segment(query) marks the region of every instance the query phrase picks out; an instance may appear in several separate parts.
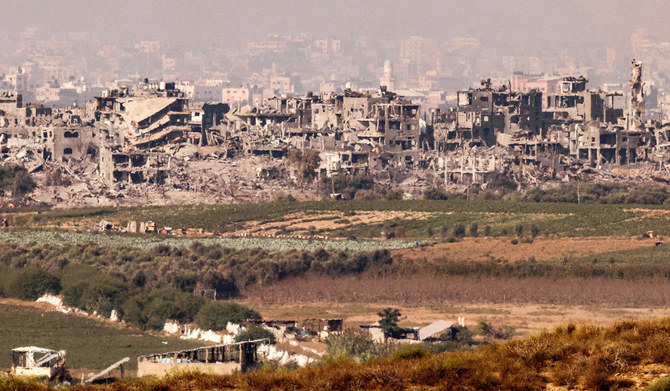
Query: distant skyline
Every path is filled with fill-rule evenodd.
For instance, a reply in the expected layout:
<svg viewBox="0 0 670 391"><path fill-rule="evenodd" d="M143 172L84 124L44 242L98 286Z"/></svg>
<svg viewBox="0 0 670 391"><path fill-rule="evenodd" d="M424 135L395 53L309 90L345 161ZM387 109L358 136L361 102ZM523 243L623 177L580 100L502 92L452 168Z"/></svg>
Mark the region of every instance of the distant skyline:
<svg viewBox="0 0 670 391"><path fill-rule="evenodd" d="M3 1L3 16L0 28L6 39L15 39L28 27L38 27L42 38L76 32L94 33L101 42L126 46L142 40L159 40L175 48L201 47L215 42L224 47L232 48L251 40L261 39L269 34L295 34L305 32L317 37L348 39L366 36L376 39L397 39L414 35L434 38L439 44L455 36L473 36L481 39L483 49L487 47L534 52L603 44L628 48L632 32L638 28L645 28L660 40L670 41L670 24L666 21L670 4L664 1L640 1L632 2L620 0L572 1L396 1L221 1L202 0L190 1L159 0L99 2L86 0L52 1L29 1L20 2Z"/></svg>

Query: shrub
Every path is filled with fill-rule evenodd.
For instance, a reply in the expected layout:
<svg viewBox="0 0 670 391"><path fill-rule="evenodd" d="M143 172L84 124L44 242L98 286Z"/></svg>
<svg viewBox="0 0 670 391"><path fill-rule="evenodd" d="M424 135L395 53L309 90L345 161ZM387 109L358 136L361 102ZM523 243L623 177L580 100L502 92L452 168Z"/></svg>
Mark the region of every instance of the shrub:
<svg viewBox="0 0 670 391"><path fill-rule="evenodd" d="M575 364L571 365L566 362L558 362L551 372L551 378L553 382L560 386L569 386L570 388L574 387L577 383L579 376L579 369Z"/></svg>
<svg viewBox="0 0 670 391"><path fill-rule="evenodd" d="M475 237L477 237L479 233L478 229L478 225L476 222L471 224L469 230L470 236Z"/></svg>
<svg viewBox="0 0 670 391"><path fill-rule="evenodd" d="M401 359L413 359L425 357L429 354L428 348L423 344L412 344L408 345L400 345L396 350L391 356L391 358L396 360Z"/></svg>
<svg viewBox="0 0 670 391"><path fill-rule="evenodd" d="M531 225L530 229L531 235L533 238L537 237L540 231L539 228L535 225Z"/></svg>
<svg viewBox="0 0 670 391"><path fill-rule="evenodd" d="M175 289L163 288L165 289L154 290L149 296L141 295L135 295L124 303L124 318L127 307L133 310L140 309L141 313L136 315L140 318L146 320L142 327L154 329L161 329L166 319L172 319L182 322L192 322L201 309L204 305L205 301L202 297L196 296L191 293L181 292Z"/></svg>
<svg viewBox="0 0 670 391"><path fill-rule="evenodd" d="M442 237L446 237L448 235L449 229L446 225L442 225L440 228L440 232L442 236Z"/></svg>
<svg viewBox="0 0 670 391"><path fill-rule="evenodd" d="M240 342L257 340L262 339L269 339L271 344L275 344L275 337L273 333L269 330L261 326L251 326L246 328L242 333L235 338L235 342Z"/></svg>
<svg viewBox="0 0 670 391"><path fill-rule="evenodd" d="M511 326L506 325L497 327L492 325L484 320L479 320L478 324L475 327L474 332L482 336L497 339L509 339L513 337L515 333L515 329Z"/></svg>
<svg viewBox="0 0 670 391"><path fill-rule="evenodd" d="M670 390L670 378L665 377L659 380L644 389L644 391L666 391Z"/></svg>
<svg viewBox="0 0 670 391"><path fill-rule="evenodd" d="M345 329L342 333L329 335L325 340L326 348L326 352L329 359L335 359L339 357L347 357L364 361L377 357L378 353L377 347L369 334L353 329Z"/></svg>
<svg viewBox="0 0 670 391"><path fill-rule="evenodd" d="M39 269L29 269L21 271L11 284L8 290L10 295L25 300L35 300L46 293L58 294L61 290L61 283L58 278L43 270Z"/></svg>
<svg viewBox="0 0 670 391"><path fill-rule="evenodd" d="M10 192L15 197L21 196L30 193L37 186L28 172L23 166L11 164L13 165L7 165L0 167L0 195L4 195L5 193Z"/></svg>
<svg viewBox="0 0 670 391"><path fill-rule="evenodd" d="M443 188L437 188L436 187L425 190L423 194L423 199L428 200L446 200L450 198Z"/></svg>
<svg viewBox="0 0 670 391"><path fill-rule="evenodd" d="M245 306L231 302L209 302L200 309L195 317L195 321L198 326L204 329L219 330L224 330L228 322L235 323L241 323L246 320L251 319L260 319L260 315L256 311L252 310Z"/></svg>
<svg viewBox="0 0 670 391"><path fill-rule="evenodd" d="M522 237L524 229L523 225L519 224L518 223L515 227L515 231L516 235L520 237L521 235Z"/></svg>
<svg viewBox="0 0 670 391"><path fill-rule="evenodd" d="M464 225L460 223L454 227L454 236L459 237L464 237L466 232L466 230L465 225Z"/></svg>
<svg viewBox="0 0 670 391"><path fill-rule="evenodd" d="M484 228L484 235L488 237L489 236L491 236L491 227L488 225L487 224Z"/></svg>

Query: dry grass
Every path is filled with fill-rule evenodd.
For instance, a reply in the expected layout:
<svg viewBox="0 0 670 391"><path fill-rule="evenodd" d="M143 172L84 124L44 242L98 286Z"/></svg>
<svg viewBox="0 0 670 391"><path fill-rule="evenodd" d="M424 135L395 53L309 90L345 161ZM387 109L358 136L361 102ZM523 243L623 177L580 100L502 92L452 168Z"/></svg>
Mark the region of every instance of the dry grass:
<svg viewBox="0 0 670 391"><path fill-rule="evenodd" d="M616 307L640 307L665 306L670 300L670 280L661 278L642 280L626 280L599 278L511 278L507 277L447 276L441 277L416 275L392 277L345 277L333 278L310 276L283 280L268 286L255 285L244 290L243 295L249 300L257 299L265 304L296 304L309 302L358 303L392 302L398 305L410 305L448 302L452 303L535 304L583 306L588 305L598 305Z"/></svg>
<svg viewBox="0 0 670 391"><path fill-rule="evenodd" d="M221 389L254 390L350 390L354 389L377 390L529 390L546 389L565 390L569 389L584 390L639 389L649 385L670 370L670 317L653 321L621 322L609 327L567 325L550 332L522 340L488 346L472 351L428 355L418 358L381 359L359 364L344 360L294 371L262 371L226 376L213 376L190 373L177 374L160 379L128 380L109 385L71 388L75 390L198 390ZM4 380L5 384L17 390L30 389L44 389L34 384Z"/></svg>
<svg viewBox="0 0 670 391"><path fill-rule="evenodd" d="M640 240L635 237L604 237L572 238L568 237L558 238L539 237L534 239L532 243L526 243L522 241L515 245L511 243L511 238L465 238L461 241L452 243L441 243L425 247L396 250L391 253L395 255L402 255L403 259L412 260L443 258L453 261L485 261L493 258L514 261L528 259L532 257L539 261L563 259L565 257L582 257L614 251L631 250L643 247L653 247L657 241L652 239Z"/></svg>

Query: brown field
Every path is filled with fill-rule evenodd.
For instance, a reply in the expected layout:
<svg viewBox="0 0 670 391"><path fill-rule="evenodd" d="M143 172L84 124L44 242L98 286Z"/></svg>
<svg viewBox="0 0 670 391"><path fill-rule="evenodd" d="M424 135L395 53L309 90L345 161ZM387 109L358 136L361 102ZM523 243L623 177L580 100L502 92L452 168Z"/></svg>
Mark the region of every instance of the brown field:
<svg viewBox="0 0 670 391"><path fill-rule="evenodd" d="M638 319L661 316L670 316L670 309L666 305L670 298L670 282L662 279L643 281L568 278L558 279L531 278L525 279L461 277L417 277L358 278L354 277L331 279L312 277L286 280L266 287L253 287L246 290L244 302L259 311L267 319L300 319L314 317L342 317L350 325L371 323L378 319L376 312L385 307L400 307L405 325L424 325L439 319L455 321L460 315L466 318L466 324L475 324L480 318L495 323L515 326L521 336L570 322L596 324L605 324L624 319Z"/></svg>
<svg viewBox="0 0 670 391"><path fill-rule="evenodd" d="M450 243L439 243L431 246L396 250L392 251L394 255L401 255L405 259L430 259L444 257L454 261L485 261L493 258L514 261L534 257L537 261L560 259L564 257L580 257L614 251L627 250L654 246L656 241L627 237L565 237L561 238L541 237L535 238L533 243L519 243L515 245L511 243L511 239L487 238L472 238L468 237L458 242Z"/></svg>
<svg viewBox="0 0 670 391"><path fill-rule="evenodd" d="M276 305L268 306L251 301L244 302L252 305L267 319L281 319L300 320L311 317L344 318L345 327L356 327L360 325L373 323L379 319L378 312L387 307L398 308L402 314L400 326L424 326L441 319L456 322L458 317L464 317L466 326L474 326L482 319L497 326L506 325L515 327L515 337L521 337L531 335L570 323L596 325L606 325L623 320L638 320L670 316L670 309L661 306L646 308L617 308L606 306L578 306L523 304L499 304L495 305L479 304L453 304L418 306L399 306L392 302L381 302L365 304L342 303L334 304L323 302L306 303L305 305Z"/></svg>

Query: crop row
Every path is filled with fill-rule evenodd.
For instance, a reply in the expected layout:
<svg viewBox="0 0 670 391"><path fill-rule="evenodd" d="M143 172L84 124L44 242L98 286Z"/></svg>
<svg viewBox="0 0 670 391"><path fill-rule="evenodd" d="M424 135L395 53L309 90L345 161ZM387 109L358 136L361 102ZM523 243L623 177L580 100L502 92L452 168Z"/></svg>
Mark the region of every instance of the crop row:
<svg viewBox="0 0 670 391"><path fill-rule="evenodd" d="M94 244L105 247L130 247L142 249L151 249L158 246L181 247L187 247L197 242L206 245L215 245L238 250L260 248L268 251L279 252L295 250L312 251L319 249L339 251L351 251L356 252L365 251L389 250L413 247L417 245L416 241L400 240L385 241L363 240L312 240L290 239L254 238L201 238L195 239L160 236L142 236L107 233L97 233L62 231L28 230L19 230L17 231L0 231L0 242L10 242L22 245L35 244L42 245L46 244L61 245Z"/></svg>

